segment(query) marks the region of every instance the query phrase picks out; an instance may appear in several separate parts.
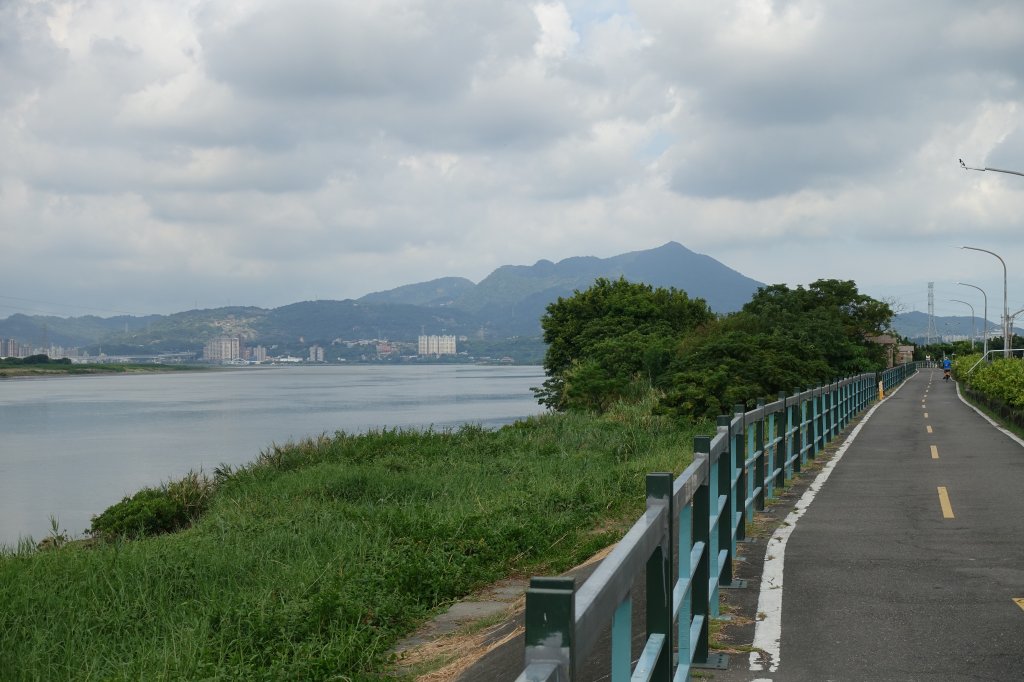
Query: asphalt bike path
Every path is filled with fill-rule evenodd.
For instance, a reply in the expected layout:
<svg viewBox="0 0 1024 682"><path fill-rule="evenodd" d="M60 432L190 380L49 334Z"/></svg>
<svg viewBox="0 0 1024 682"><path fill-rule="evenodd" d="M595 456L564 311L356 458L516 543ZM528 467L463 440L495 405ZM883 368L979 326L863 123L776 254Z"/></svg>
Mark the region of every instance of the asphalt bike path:
<svg viewBox="0 0 1024 682"><path fill-rule="evenodd" d="M1002 432L958 398L955 382L943 380L941 370L923 369L885 400L864 423L816 496L793 527L784 547L784 568L777 587L765 574L761 589L782 589L781 624L774 644L756 665L752 656L748 679L802 682L881 680L1024 680L1024 445ZM774 547L768 542L766 567Z"/></svg>
<svg viewBox="0 0 1024 682"><path fill-rule="evenodd" d="M1024 680L1024 443L1006 434L958 398L955 381L943 382L941 369L922 369L858 420L814 479L793 486L799 500L772 504L778 527L770 538L756 539L741 548L740 577L750 582L750 590L728 591L736 612L757 624L737 627L733 644L752 643L759 650L749 656L736 650L729 654L728 670L698 670L693 677L724 682L760 682ZM513 636L455 678L460 682L515 680L523 666L522 613L497 632ZM607 633L581 671L582 679L595 682L608 679ZM634 587L634 656L643 644L642 579ZM594 566L589 566L577 578L580 583Z"/></svg>

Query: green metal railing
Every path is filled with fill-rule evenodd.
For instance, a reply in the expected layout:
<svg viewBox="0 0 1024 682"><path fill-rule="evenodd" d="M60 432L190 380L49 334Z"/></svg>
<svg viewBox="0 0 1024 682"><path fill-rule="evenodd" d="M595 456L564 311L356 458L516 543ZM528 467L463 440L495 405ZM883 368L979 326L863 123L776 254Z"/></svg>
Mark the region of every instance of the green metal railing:
<svg viewBox="0 0 1024 682"><path fill-rule="evenodd" d="M579 673L602 633L611 628L610 661L612 682L634 680L685 681L693 668L725 668L728 657L709 651L709 622L719 616L719 589L746 587L732 572L737 542L745 539L746 524L792 477L879 396L918 371L915 364L907 364L879 373L863 374L788 395L781 393L776 401L748 411L737 405L733 415L719 417L716 435L695 437L693 463L674 481L671 473L650 473L646 480L646 510L587 580L577 588L573 578L533 577L526 595L525 628L525 665L518 682L568 682L581 679ZM634 667L632 660L632 586L642 570L645 575L646 641Z"/></svg>

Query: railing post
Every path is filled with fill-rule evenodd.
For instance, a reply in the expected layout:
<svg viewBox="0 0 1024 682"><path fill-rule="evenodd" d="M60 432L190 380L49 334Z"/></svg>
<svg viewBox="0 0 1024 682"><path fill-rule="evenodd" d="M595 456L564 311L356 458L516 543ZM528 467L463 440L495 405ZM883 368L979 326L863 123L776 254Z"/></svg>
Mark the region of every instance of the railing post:
<svg viewBox="0 0 1024 682"><path fill-rule="evenodd" d="M558 672L558 680L569 682L576 679L574 647L574 618L575 582L574 578L550 577L533 577L526 593L525 616L525 663L527 668L532 664L553 664Z"/></svg>
<svg viewBox="0 0 1024 682"><path fill-rule="evenodd" d="M628 591L614 612L611 629L611 682L620 682L630 680L632 669L632 593Z"/></svg>
<svg viewBox="0 0 1024 682"><path fill-rule="evenodd" d="M850 410L851 400L850 393L851 385L848 381L844 383L843 404L843 413L841 423L842 429L846 428L849 422L850 416Z"/></svg>
<svg viewBox="0 0 1024 682"><path fill-rule="evenodd" d="M815 433L815 449L816 453L820 452L824 449L826 444L825 431L825 390L823 384L818 384L815 390L816 394L815 411L816 418Z"/></svg>
<svg viewBox="0 0 1024 682"><path fill-rule="evenodd" d="M763 399L759 399L756 406L760 411L760 418L754 423L754 450L757 454L755 461L755 488L759 490L755 498L756 511L765 511L766 485L765 436L765 418L763 410L765 403Z"/></svg>
<svg viewBox="0 0 1024 682"><path fill-rule="evenodd" d="M693 663L707 663L709 651L709 619L710 535L710 467L709 479L697 487L691 504L693 517L693 545L701 544L703 549L698 558L691 585L693 618L700 623L696 638L692 637L693 645ZM703 455L710 459L710 438L699 436L694 438L694 458Z"/></svg>
<svg viewBox="0 0 1024 682"><path fill-rule="evenodd" d="M747 483L748 475L746 464L746 421L745 416L746 406L742 404L736 404L733 409L736 416L740 417L738 433L731 434L734 462L734 466L736 473L735 498L735 513L736 541L745 541L746 509L749 496Z"/></svg>
<svg viewBox="0 0 1024 682"><path fill-rule="evenodd" d="M692 551L695 540L694 531L694 500L678 511L678 525L677 542L678 566L677 583L684 586L690 581L692 568ZM679 665L688 664L691 660L691 628L693 613L693 583L691 589L684 591L676 624L679 659ZM631 654L627 646L625 674L621 679L626 680L630 679L630 660ZM617 682L619 678L615 677L613 668L613 682Z"/></svg>
<svg viewBox="0 0 1024 682"><path fill-rule="evenodd" d="M809 446L808 451L808 458L811 460L815 459L817 451L816 430L816 396L813 387L809 387L806 391L809 397L805 404L805 419L807 424L805 432L805 438L804 442L805 446Z"/></svg>
<svg viewBox="0 0 1024 682"><path fill-rule="evenodd" d="M765 488L766 494L766 500L772 500L775 493L775 471L778 459L777 455L778 443L776 438L777 434L777 423L778 421L777 412L770 412L766 411L764 418L764 447L766 484ZM771 485L767 485L767 478L771 478Z"/></svg>
<svg viewBox="0 0 1024 682"><path fill-rule="evenodd" d="M779 475L775 477L773 487L780 490L784 487L785 482L789 477L787 461L788 457L788 422L787 395L783 390L778 393L778 398L782 405L781 414L781 435L779 431L779 419L775 418L775 430L774 439L776 443L774 451L774 461L773 471L779 471ZM777 439L781 437L781 442Z"/></svg>
<svg viewBox="0 0 1024 682"><path fill-rule="evenodd" d="M845 388L841 379L836 381L837 387L837 397L838 397L836 409L836 425L835 434L838 438L839 433L845 428Z"/></svg>
<svg viewBox="0 0 1024 682"><path fill-rule="evenodd" d="M844 415L842 425L844 429L848 426L852 418L853 398L853 382L847 380L845 383Z"/></svg>
<svg viewBox="0 0 1024 682"><path fill-rule="evenodd" d="M648 639L654 634L664 635L664 643L653 669L650 679L665 682L671 682L672 676L673 607L672 592L672 559L675 542L672 497L673 473L649 473L646 479L647 509L651 511L663 507L667 508L666 525L662 542L647 561L646 572L646 630Z"/></svg>
<svg viewBox="0 0 1024 682"><path fill-rule="evenodd" d="M798 387L794 392L792 403L790 410L790 416L792 436L792 451L789 456L793 459L793 474L800 473L802 470L803 459L801 430L802 428L802 402L800 396L800 390Z"/></svg>
<svg viewBox="0 0 1024 682"><path fill-rule="evenodd" d="M716 505L717 510L717 500L722 496L726 496L726 502L718 524L718 547L727 551L724 564L719 567L719 586L731 586L733 573L733 558L736 552L734 530L736 521L734 484L735 476L730 425L731 417L724 415L718 418L718 431L725 436L728 450L718 457L718 467Z"/></svg>
<svg viewBox="0 0 1024 682"><path fill-rule="evenodd" d="M822 393L821 397L822 403L822 448L829 444L832 439L832 431L831 414L833 397L831 391L831 383L826 383L821 385Z"/></svg>
<svg viewBox="0 0 1024 682"><path fill-rule="evenodd" d="M829 386L833 395L833 401L831 401L831 434L828 440L833 440L838 436L841 429L839 419L840 403L843 397L840 393L840 387L838 379L834 388Z"/></svg>

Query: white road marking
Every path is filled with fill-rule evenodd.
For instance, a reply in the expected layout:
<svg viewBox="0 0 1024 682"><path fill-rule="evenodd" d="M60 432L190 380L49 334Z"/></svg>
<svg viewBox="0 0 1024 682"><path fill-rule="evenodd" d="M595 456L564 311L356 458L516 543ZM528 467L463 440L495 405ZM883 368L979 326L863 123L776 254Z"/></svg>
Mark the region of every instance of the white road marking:
<svg viewBox="0 0 1024 682"><path fill-rule="evenodd" d="M830 461L826 463L779 528L774 532L767 545L764 562L757 609L758 618L755 623L755 632L752 645L757 650L750 653L749 664L750 671L763 671L762 656L766 656L769 662L768 672L777 672L780 663L783 584L783 572L786 544L799 519L809 506L864 425L881 405L904 386L905 381L888 396L874 405L854 428Z"/></svg>

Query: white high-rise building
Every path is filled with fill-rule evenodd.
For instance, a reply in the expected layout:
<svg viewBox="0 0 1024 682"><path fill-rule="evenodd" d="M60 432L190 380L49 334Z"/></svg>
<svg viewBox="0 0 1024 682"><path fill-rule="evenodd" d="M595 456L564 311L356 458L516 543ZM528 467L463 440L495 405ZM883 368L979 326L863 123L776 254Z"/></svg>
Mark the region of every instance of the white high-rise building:
<svg viewBox="0 0 1024 682"><path fill-rule="evenodd" d="M213 362L220 362L238 360L241 358L241 344L239 336L219 336L212 339L204 345L203 356L205 360Z"/></svg>
<svg viewBox="0 0 1024 682"><path fill-rule="evenodd" d="M440 336L436 335L420 335L418 338L418 354L421 356L426 356L457 355L456 337L453 335Z"/></svg>

